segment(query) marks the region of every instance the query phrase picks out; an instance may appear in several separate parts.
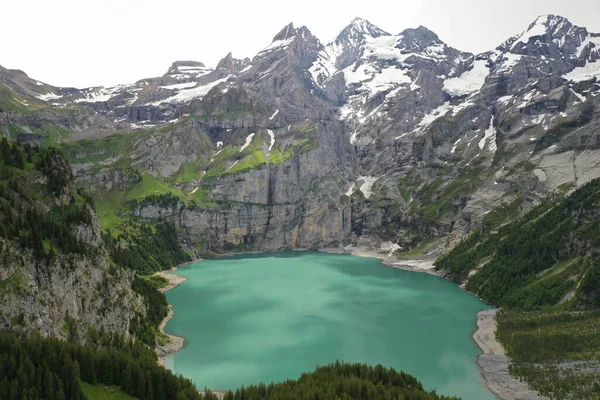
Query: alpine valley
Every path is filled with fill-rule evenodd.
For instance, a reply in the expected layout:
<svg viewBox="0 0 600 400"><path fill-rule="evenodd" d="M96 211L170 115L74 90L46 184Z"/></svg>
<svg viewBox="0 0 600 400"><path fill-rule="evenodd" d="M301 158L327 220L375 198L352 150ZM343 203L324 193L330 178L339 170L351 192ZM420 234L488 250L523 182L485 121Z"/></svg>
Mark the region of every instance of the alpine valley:
<svg viewBox="0 0 600 400"><path fill-rule="evenodd" d="M37 81L21 71L0 68L0 133L3 137L0 177L0 243L3 249L0 267L0 328L39 340L35 332L85 345L96 344L95 354L78 359L79 347L62 350L78 360L85 383L82 359L103 361L114 350L119 372L128 368L135 383L147 364L167 387L163 398L193 398L190 382L161 369L145 350L167 339L157 328L167 313L166 299L155 290L164 283L152 273L195 259L239 252L270 252L297 249L331 249L370 252L402 264L402 260L434 263L439 273L502 310L496 317L499 339L511 361L488 358L492 369L502 361L506 370L529 385L529 397L499 385L495 391L501 398L596 398L600 395L600 344L597 331L600 303L600 74L600 36L555 15L541 15L523 31L481 55L452 48L424 26L391 34L358 17L325 45L305 27L286 26L252 59L235 59L230 52L213 69L197 61L175 61L164 75L114 87L63 88ZM127 393L148 399L115 378L96 381L120 386ZM311 377L315 382L332 371L321 368ZM346 376L367 376L340 365Z"/></svg>

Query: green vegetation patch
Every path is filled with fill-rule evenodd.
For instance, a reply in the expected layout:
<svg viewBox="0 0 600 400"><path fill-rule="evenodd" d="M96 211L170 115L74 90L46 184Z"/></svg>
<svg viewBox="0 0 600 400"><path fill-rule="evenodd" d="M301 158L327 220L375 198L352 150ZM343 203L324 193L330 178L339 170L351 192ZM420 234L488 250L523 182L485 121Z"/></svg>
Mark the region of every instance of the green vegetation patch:
<svg viewBox="0 0 600 400"><path fill-rule="evenodd" d="M101 139L85 139L81 140L64 142L60 143L59 148L66 156L71 161L80 163L93 162L97 162L106 160L110 158L117 158L123 155L123 154L137 136L136 134L114 134Z"/></svg>
<svg viewBox="0 0 600 400"><path fill-rule="evenodd" d="M125 393L117 386L109 386L102 384L92 385L85 382L81 382L81 388L88 400L137 400L138 398L129 395Z"/></svg>
<svg viewBox="0 0 600 400"><path fill-rule="evenodd" d="M519 212L525 200L523 195L519 195L511 202L500 206L495 208L489 213L485 215L482 221L484 228L489 230L497 227L512 220Z"/></svg>
<svg viewBox="0 0 600 400"><path fill-rule="evenodd" d="M197 162L184 162L181 166L179 170L174 177L174 181L177 183L184 183L193 181L198 179L203 176L203 169L206 165L206 161L202 158Z"/></svg>
<svg viewBox="0 0 600 400"><path fill-rule="evenodd" d="M13 91L4 84L0 83L0 110L6 112L17 112L24 115L28 115L38 110L49 107L46 103L32 97L27 97L20 95Z"/></svg>
<svg viewBox="0 0 600 400"><path fill-rule="evenodd" d="M184 192L174 188L162 178L153 176L145 173L140 181L124 195L125 200L140 200L150 196L171 194L178 197L184 202L187 198L187 194Z"/></svg>
<svg viewBox="0 0 600 400"><path fill-rule="evenodd" d="M22 338L7 332L0 331L0 371L3 371L0 380L0 399L67 399L72 400L97 399L138 399L153 400L178 399L198 400L202 398L190 380L175 375L170 371L158 365L153 349L119 335L100 335L96 333L88 345L77 345L63 340L46 338L36 335L26 338Z"/></svg>
<svg viewBox="0 0 600 400"><path fill-rule="evenodd" d="M258 167L266 163L266 159L265 155L261 150L256 150L251 154L236 162L234 166L225 171L225 174L234 174L244 172Z"/></svg>

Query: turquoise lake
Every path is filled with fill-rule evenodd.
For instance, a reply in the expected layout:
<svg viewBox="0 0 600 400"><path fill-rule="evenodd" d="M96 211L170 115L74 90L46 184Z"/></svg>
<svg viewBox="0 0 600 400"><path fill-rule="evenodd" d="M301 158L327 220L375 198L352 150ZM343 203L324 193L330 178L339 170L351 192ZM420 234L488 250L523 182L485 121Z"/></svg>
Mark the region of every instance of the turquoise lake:
<svg viewBox="0 0 600 400"><path fill-rule="evenodd" d="M385 267L376 259L311 252L287 252L222 258L202 261L180 269L174 273L187 277L187 281L166 294L175 311L175 316L167 325L166 332L186 337L184 349L168 358L166 367L193 380L199 388L209 387L214 390L226 390L254 383L295 379L319 365L340 361L380 364L413 374L429 389L435 389L442 394L462 396L464 400L484 400L497 398L486 389L475 361L479 351L471 336L476 328L476 313L488 307L475 297L459 289L455 284L438 277Z"/></svg>

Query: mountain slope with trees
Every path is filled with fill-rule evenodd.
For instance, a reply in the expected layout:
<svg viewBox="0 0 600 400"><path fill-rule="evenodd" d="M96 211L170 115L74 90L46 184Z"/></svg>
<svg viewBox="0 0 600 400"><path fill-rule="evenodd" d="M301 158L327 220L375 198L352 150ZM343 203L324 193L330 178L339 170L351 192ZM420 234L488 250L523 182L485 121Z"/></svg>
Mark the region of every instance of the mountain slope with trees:
<svg viewBox="0 0 600 400"><path fill-rule="evenodd" d="M595 179L584 185L569 196L539 205L523 217L496 227L491 222L472 234L449 253L436 260L437 267L448 277L458 283L466 281L466 289L480 296L489 303L504 308L497 316L497 336L504 346L507 354L512 359L511 373L528 382L532 388L553 399L597 399L600 395L600 346L598 331L600 321L600 187L600 179Z"/></svg>

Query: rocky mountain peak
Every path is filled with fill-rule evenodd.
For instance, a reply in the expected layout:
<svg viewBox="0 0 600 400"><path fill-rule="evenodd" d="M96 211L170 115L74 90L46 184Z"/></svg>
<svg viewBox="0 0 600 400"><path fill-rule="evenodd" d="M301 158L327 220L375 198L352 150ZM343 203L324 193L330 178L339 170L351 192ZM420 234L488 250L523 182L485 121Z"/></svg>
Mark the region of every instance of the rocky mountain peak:
<svg viewBox="0 0 600 400"><path fill-rule="evenodd" d="M175 61L171 66L167 72L163 77L164 78L174 79L178 82L186 82L194 80L198 77L210 73L212 70L212 68L206 67L202 62L196 61Z"/></svg>
<svg viewBox="0 0 600 400"><path fill-rule="evenodd" d="M395 48L412 52L419 52L423 51L428 47L435 45L445 45L434 32L423 26L419 26L418 28L412 28L404 30L399 35L400 39Z"/></svg>
<svg viewBox="0 0 600 400"><path fill-rule="evenodd" d="M296 34L296 30L293 24L294 23L290 23L284 27L278 34L274 36L272 42L283 41L287 40L295 36Z"/></svg>
<svg viewBox="0 0 600 400"><path fill-rule="evenodd" d="M390 36L390 34L382 30L365 19L357 17L339 33L334 41L326 45L320 52L315 62L310 69L314 82L320 85L332 76L337 72L353 64L359 60L364 52L364 45L368 40L372 40L384 36Z"/></svg>
<svg viewBox="0 0 600 400"><path fill-rule="evenodd" d="M367 37L376 38L382 36L389 36L390 34L382 30L365 19L356 17L353 21L340 32L336 38L335 43L347 43L356 45L362 42Z"/></svg>
<svg viewBox="0 0 600 400"><path fill-rule="evenodd" d="M180 68L205 68L205 66L202 62L196 61L187 60L183 61L179 60L181 61L176 61L172 63L168 71L167 70L167 74L175 74L179 72Z"/></svg>
<svg viewBox="0 0 600 400"><path fill-rule="evenodd" d="M564 57L569 58L579 58L582 49L581 46L585 46L589 41L590 33L584 28L573 25L567 18L560 16L549 14L540 16L533 22L520 34L511 38L499 47L500 50L522 55L537 56L548 56L556 58Z"/></svg>
<svg viewBox="0 0 600 400"><path fill-rule="evenodd" d="M232 74L238 72L250 64L250 58L240 59L235 59L230 51L223 59L221 59L217 65L216 70L223 70L227 72L227 74Z"/></svg>
<svg viewBox="0 0 600 400"><path fill-rule="evenodd" d="M303 26L299 28L295 28L292 22L279 32L273 39L271 44L259 52L252 62L254 64L266 62L267 69L275 60L281 60L284 56L291 65L295 65L301 69L308 68L312 63L316 57L316 53L323 48L321 43L310 31L307 27Z"/></svg>

